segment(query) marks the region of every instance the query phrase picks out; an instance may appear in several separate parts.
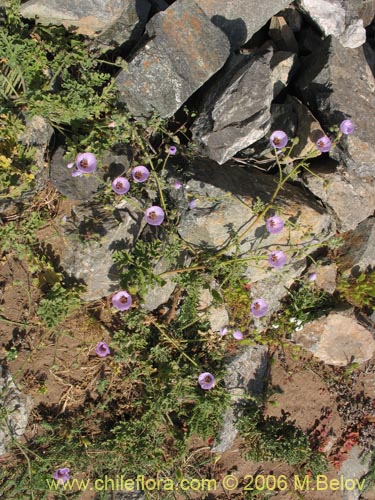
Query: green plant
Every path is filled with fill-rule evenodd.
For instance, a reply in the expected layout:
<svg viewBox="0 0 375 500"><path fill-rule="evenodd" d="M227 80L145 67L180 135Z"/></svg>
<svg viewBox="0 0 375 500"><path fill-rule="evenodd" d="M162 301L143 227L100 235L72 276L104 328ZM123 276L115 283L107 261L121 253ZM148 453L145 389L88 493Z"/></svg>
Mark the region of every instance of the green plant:
<svg viewBox="0 0 375 500"><path fill-rule="evenodd" d="M285 414L280 418L264 416L262 410L254 402L247 405L237 424L239 431L245 442L244 449L244 453L246 458L254 461L273 460L282 460L300 470L310 471L314 477L318 474L323 473L327 468L328 463L325 456L311 449L309 439L305 432L294 425L294 423L287 421L287 415Z"/></svg>
<svg viewBox="0 0 375 500"><path fill-rule="evenodd" d="M48 328L53 328L60 324L63 320L79 307L80 303L79 293L81 290L74 288L65 288L60 282L56 282L41 300L37 310L37 314L44 322Z"/></svg>
<svg viewBox="0 0 375 500"><path fill-rule="evenodd" d="M375 270L368 273L362 273L357 277L347 277L341 276L339 280L338 279L337 290L341 297L351 304L359 308L369 307L370 308L375 309Z"/></svg>

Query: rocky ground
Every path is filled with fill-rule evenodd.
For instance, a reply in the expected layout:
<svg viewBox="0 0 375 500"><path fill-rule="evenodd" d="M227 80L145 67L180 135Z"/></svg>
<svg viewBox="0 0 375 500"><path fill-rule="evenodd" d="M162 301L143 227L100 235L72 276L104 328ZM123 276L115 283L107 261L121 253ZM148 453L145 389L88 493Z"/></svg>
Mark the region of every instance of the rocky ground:
<svg viewBox="0 0 375 500"><path fill-rule="evenodd" d="M27 0L19 3L21 19L16 16L17 2L0 1L0 20L5 34L1 42L0 161L0 389L0 498L158 499L267 499L374 499L375 385L375 137L372 119L375 109L375 1L347 0L231 0L139 0L93 1ZM191 482L188 491L139 488L138 492L92 490L68 492L62 488L70 478L94 480L123 474L130 479L142 473L146 478L214 480L215 488L203 491ZM77 175L88 166L74 158L85 151L96 155L94 172ZM57 492L46 490L46 479L69 468ZM126 290L133 303L127 307L116 306L116 293ZM198 386L198 375L203 372L217 379L211 387ZM271 140L273 131L284 131L288 142L282 147ZM133 168L142 163L148 170L148 179L136 178ZM119 194L119 179L129 179L129 192ZM270 217L283 223L279 231L270 229ZM286 261L274 266L270 251ZM164 221L155 221L155 209L164 211ZM331 142L325 151L318 143L324 138Z"/></svg>

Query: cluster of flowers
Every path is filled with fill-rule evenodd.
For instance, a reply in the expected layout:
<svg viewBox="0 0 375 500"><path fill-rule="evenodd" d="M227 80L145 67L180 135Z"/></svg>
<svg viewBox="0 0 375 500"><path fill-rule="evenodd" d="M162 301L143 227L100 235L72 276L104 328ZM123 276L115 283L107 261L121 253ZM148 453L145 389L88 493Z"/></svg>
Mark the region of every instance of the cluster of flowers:
<svg viewBox="0 0 375 500"><path fill-rule="evenodd" d="M95 154L88 152L77 154L75 162L67 164L67 167L72 169L75 164L76 168L72 173L72 177L78 177L95 172L97 165ZM155 205L147 209L145 213L145 218L148 224L155 226L161 225L165 217L165 213L161 207ZM113 180L112 185L112 189L116 194L123 195L129 191L130 187L130 183L127 178L120 176ZM145 166L139 165L132 169L132 177L134 182L139 183L143 183L149 178L150 172ZM171 146L168 150L169 155L175 155L177 151L176 146Z"/></svg>
<svg viewBox="0 0 375 500"><path fill-rule="evenodd" d="M276 130L271 134L270 138L270 142L271 146L277 149L283 148L287 145L288 141L288 137L285 132L280 130ZM316 146L319 151L323 153L329 152L332 146L332 141L328 136L324 135L316 141ZM339 128L342 133L346 135L352 134L354 131L354 125L352 121L348 119L342 121Z"/></svg>

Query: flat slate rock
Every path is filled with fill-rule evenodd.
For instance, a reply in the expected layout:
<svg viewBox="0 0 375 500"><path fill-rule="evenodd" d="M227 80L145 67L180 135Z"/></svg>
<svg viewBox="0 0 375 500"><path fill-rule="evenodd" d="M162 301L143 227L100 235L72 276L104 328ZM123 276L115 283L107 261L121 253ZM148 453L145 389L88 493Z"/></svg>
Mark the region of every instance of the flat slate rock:
<svg viewBox="0 0 375 500"><path fill-rule="evenodd" d="M372 358L375 350L375 342L371 332L365 328L354 318L345 314L339 313L331 313L323 318L307 323L301 331L293 333L292 340L309 351L320 360L329 365L340 366L346 366L354 362L359 363L363 363Z"/></svg>
<svg viewBox="0 0 375 500"><path fill-rule="evenodd" d="M168 9L155 15L147 25L147 30L152 38L138 51L125 70L121 71L116 80L120 95L120 99L125 102L134 116L149 116L155 111L161 116L165 118L172 116L186 101L200 87L223 66L229 55L230 48L228 39L220 29L213 25L205 14L196 4L193 0L177 0Z"/></svg>

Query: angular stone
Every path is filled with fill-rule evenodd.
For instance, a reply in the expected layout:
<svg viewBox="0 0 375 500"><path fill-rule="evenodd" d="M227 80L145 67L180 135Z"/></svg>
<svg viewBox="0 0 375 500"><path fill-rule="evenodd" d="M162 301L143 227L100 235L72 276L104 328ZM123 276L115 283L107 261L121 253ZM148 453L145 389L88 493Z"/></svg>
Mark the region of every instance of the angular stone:
<svg viewBox="0 0 375 500"><path fill-rule="evenodd" d="M360 47L366 40L366 32L364 28L362 19L358 19L346 20L348 18L345 7L339 0L297 0L297 4L301 9L305 13L319 26L325 36L331 35L337 38L344 47L353 48Z"/></svg>
<svg viewBox="0 0 375 500"><path fill-rule="evenodd" d="M353 134L342 138L338 145L331 153L333 157L341 159L347 168L362 177L375 178L375 146L373 123L367 118L375 113L375 79L367 62L362 48L347 50L334 37L329 37L320 44L315 51L305 59L303 65L305 69L296 83L302 99L314 113L326 130L333 125L338 125L344 118L350 118L354 123L356 128Z"/></svg>
<svg viewBox="0 0 375 500"><path fill-rule="evenodd" d="M41 116L36 115L30 119L26 118L26 127L24 132L20 135L19 140L25 146L35 148L35 163L37 167L33 183L30 189L21 193L18 197L13 196L8 198L2 196L0 199L0 214L8 214L17 211L17 206L29 202L41 191L46 187L48 179L48 164L45 157L47 149L54 131L51 125Z"/></svg>
<svg viewBox="0 0 375 500"><path fill-rule="evenodd" d="M270 108L272 100L287 85L295 60L295 55L288 52L277 52L273 55L272 50L263 50L252 56L233 56L219 76L218 85L210 91L204 98L204 107L192 128L194 139L202 144L205 153L212 159L221 164L225 163L239 151L254 143L266 135L270 127Z"/></svg>
<svg viewBox="0 0 375 500"><path fill-rule="evenodd" d="M371 453L365 453L359 446L355 446L349 451L349 456L342 464L338 474L338 478L340 481L340 476L343 476L345 480L350 480L350 485L352 481L361 480L369 472L371 464ZM345 490L343 493L343 500L359 500L362 496L362 492L357 488Z"/></svg>
<svg viewBox="0 0 375 500"><path fill-rule="evenodd" d="M115 210L112 214L96 206L90 207L81 206L74 209L73 217L68 219L65 226L66 236L64 240L64 247L61 253L61 265L67 274L87 286L82 298L86 301L97 300L119 289L119 275L113 260L113 251L118 250L130 249L139 234L143 219L143 213L135 213L128 210Z"/></svg>
<svg viewBox="0 0 375 500"><path fill-rule="evenodd" d="M270 18L281 10L289 5L290 0L265 0L261 2L254 0L196 0L196 2L203 10L215 25L222 29L229 39L233 50L237 49L243 45L258 31L265 25Z"/></svg>
<svg viewBox="0 0 375 500"><path fill-rule="evenodd" d="M299 49L298 48L298 44L294 35L293 30L289 26L283 16L274 16L271 20L269 31L270 36L278 48L279 50L292 52L297 53Z"/></svg>
<svg viewBox="0 0 375 500"><path fill-rule="evenodd" d="M358 227L353 231L345 236L345 244L339 248L339 256L340 270L345 272L345 274L351 274L355 276L359 275L361 272L365 272L375 268L375 254L374 250L375 246L375 218L370 218L358 225Z"/></svg>
<svg viewBox="0 0 375 500"><path fill-rule="evenodd" d="M369 360L373 356L375 349L375 342L371 333L353 318L344 314L334 312L325 317L306 324L301 331L293 333L292 340L309 351L320 360L329 365L342 366L346 366L354 362L359 363L363 363Z"/></svg>
<svg viewBox="0 0 375 500"><path fill-rule="evenodd" d="M231 396L232 405L227 411L224 416L224 423L217 442L211 451L221 453L231 448L238 432L236 428L236 415L241 405L241 400L246 396L260 394L263 388L268 362L267 356L268 348L265 346L246 346L238 355L228 362L226 374L224 380L226 388Z"/></svg>
<svg viewBox="0 0 375 500"><path fill-rule="evenodd" d="M343 0L344 5L345 7L346 15L349 20L362 19L363 23L365 27L369 26L373 20L375 15L375 0Z"/></svg>
<svg viewBox="0 0 375 500"><path fill-rule="evenodd" d="M192 178L185 186L185 192L189 193L189 197L197 199L197 206L192 210L185 210L181 217L178 232L183 239L198 248L221 249L230 241L231 235L243 232L256 217L251 209L258 197L266 204L269 200L276 187L275 178L255 171L250 172L229 163L223 166L219 166L213 162L202 158L197 160L191 164L189 173ZM276 203L281 209L281 215L285 222L289 220L296 225L291 234L293 245L306 245L306 253L309 253L308 243L315 239L322 241L331 236L335 226L331 218L314 199L296 187L288 184L280 193ZM290 235L287 229L277 234L269 234L265 227L265 221L260 219L240 242L238 257L255 255L254 248L260 238L263 238L263 255L267 255L266 249L275 248L288 248ZM263 258L255 264L249 261L245 274L252 283L273 274L276 270L269 267L267 260ZM228 255L233 255L234 246L222 252ZM293 263L290 258L288 265ZM189 200L185 200L186 207Z"/></svg>
<svg viewBox="0 0 375 500"><path fill-rule="evenodd" d="M356 175L354 171L346 171L341 168L336 170L331 160L324 163L319 162L319 166L312 166L311 171L316 175L312 175L307 172L304 177L306 186L316 196L322 200L325 205L331 208L337 219L338 229L344 232L355 229L361 222L374 213L375 205L375 178L366 181Z"/></svg>
<svg viewBox="0 0 375 500"><path fill-rule="evenodd" d="M316 269L316 278L315 282L317 287L325 291L330 294L334 293L336 289L337 269L337 265L334 263L326 265L320 266Z"/></svg>
<svg viewBox="0 0 375 500"><path fill-rule="evenodd" d="M222 67L229 55L229 43L224 33L218 28L213 25L204 13L193 0L177 0L168 9L155 15L148 24L147 28L152 39L144 45L129 64L126 70L120 72L116 80L120 93L121 100L125 101L132 114L136 116L149 116L153 111L157 111L161 117L170 117L181 107L188 98Z"/></svg>
<svg viewBox="0 0 375 500"><path fill-rule="evenodd" d="M139 35L147 20L150 5L147 0L82 0L78 2L74 0L29 0L21 5L21 16L28 18L38 18L38 22L44 24L62 24L68 29L76 29L78 33L93 37L100 35L101 39L114 46L122 44Z"/></svg>
<svg viewBox="0 0 375 500"><path fill-rule="evenodd" d="M10 373L5 366L0 366L0 404L4 418L1 422L0 427L0 456L7 452L7 446L13 437L17 439L23 435L27 426L28 420L32 407L32 400L30 396L24 396L17 388Z"/></svg>
<svg viewBox="0 0 375 500"><path fill-rule="evenodd" d="M227 310L223 304L217 305L213 305L214 300L212 296L211 289L203 288L200 293L199 307L198 307L200 316L206 316L210 324L211 329L215 332L219 332L221 328L227 326L229 322L229 316ZM218 286L216 282L211 282L211 288L217 290Z"/></svg>

